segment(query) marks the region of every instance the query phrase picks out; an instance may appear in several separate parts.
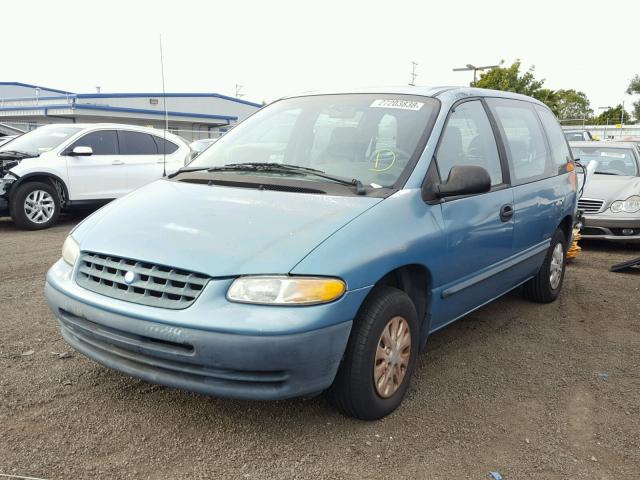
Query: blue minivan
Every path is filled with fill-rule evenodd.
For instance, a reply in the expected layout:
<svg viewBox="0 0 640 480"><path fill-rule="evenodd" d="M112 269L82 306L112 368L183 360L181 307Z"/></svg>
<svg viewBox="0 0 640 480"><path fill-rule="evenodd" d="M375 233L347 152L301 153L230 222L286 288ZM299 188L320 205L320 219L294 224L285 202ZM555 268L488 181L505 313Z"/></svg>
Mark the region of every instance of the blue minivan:
<svg viewBox="0 0 640 480"><path fill-rule="evenodd" d="M280 99L248 118L177 173L142 188L102 208L79 224L64 241L62 257L48 272L45 292L66 341L76 350L103 365L150 382L223 397L270 400L315 394L327 390L335 405L346 414L363 419L379 419L396 409L405 396L418 354L434 332L517 287L531 300L544 303L555 301L561 289L576 210L576 177L571 152L556 118L542 102L518 94L471 88L400 87L351 92L308 94Z"/></svg>

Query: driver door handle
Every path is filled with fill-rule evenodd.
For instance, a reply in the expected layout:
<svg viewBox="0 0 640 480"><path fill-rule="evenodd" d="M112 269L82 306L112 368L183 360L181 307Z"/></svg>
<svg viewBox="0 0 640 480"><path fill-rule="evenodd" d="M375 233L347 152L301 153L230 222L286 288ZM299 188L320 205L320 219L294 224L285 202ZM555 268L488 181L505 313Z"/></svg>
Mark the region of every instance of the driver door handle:
<svg viewBox="0 0 640 480"><path fill-rule="evenodd" d="M502 222L506 222L510 220L513 216L514 214L514 210L513 205L509 204L506 204L501 207L500 212L500 218Z"/></svg>
<svg viewBox="0 0 640 480"><path fill-rule="evenodd" d="M121 160L114 160L112 163L112 165L124 165L124 162Z"/></svg>

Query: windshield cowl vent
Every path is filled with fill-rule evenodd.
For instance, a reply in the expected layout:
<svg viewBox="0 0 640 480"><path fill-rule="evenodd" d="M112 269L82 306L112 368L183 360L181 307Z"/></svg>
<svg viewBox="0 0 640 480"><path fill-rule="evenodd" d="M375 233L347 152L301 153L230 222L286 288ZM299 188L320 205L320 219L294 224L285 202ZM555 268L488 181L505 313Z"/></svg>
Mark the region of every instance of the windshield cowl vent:
<svg viewBox="0 0 640 480"><path fill-rule="evenodd" d="M304 187L289 185L267 183L250 182L242 181L244 182L237 181L214 179L203 179L186 178L182 179L179 179L180 182L189 183L202 184L212 186L218 186L264 190L297 193L320 194L326 194L326 192L322 190Z"/></svg>

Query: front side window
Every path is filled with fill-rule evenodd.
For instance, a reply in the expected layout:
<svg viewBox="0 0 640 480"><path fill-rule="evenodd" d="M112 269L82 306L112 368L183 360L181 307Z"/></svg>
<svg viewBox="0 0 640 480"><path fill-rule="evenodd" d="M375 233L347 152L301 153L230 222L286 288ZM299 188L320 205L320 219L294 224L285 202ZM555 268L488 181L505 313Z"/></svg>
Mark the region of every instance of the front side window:
<svg viewBox="0 0 640 480"><path fill-rule="evenodd" d="M501 129L506 143L511 173L512 184L516 185L526 183L544 178L554 174L549 159L545 137L540 121L533 107L529 102L506 99L490 98L488 102Z"/></svg>
<svg viewBox="0 0 640 480"><path fill-rule="evenodd" d="M216 167L241 163L261 163L284 164L316 169L331 175L349 179L358 179L368 188L393 187L413 165L413 161L426 138L427 131L438 111L439 102L432 98L409 95L387 94L341 94L291 98L279 101L261 110L229 132L189 164L190 168ZM311 175L298 174L300 180L319 182L328 180ZM263 172L264 176L283 175Z"/></svg>
<svg viewBox="0 0 640 480"><path fill-rule="evenodd" d="M478 166L485 168L490 176L492 185L497 185L503 183L501 164L493 130L483 106L479 99L462 103L457 106L449 117L447 124L442 134L436 157L437 166L440 173L441 181L446 181L452 167L457 165Z"/></svg>
<svg viewBox="0 0 640 480"><path fill-rule="evenodd" d="M117 155L118 151L116 132L113 130L104 130L100 131L90 132L74 142L66 151L71 152L74 148L80 146L92 148L93 155Z"/></svg>
<svg viewBox="0 0 640 480"><path fill-rule="evenodd" d="M546 108L536 104L535 107L539 115L548 138L551 150L551 159L557 170L557 174L562 174L567 172L567 166L572 160L571 154L569 148L566 138L558 122L552 112Z"/></svg>
<svg viewBox="0 0 640 480"><path fill-rule="evenodd" d="M638 173L636 158L632 149L605 147L606 143L601 147L579 147L573 146L572 150L576 158L580 159L580 163L586 167L590 162L597 161L596 174L629 176L636 176Z"/></svg>
<svg viewBox="0 0 640 480"><path fill-rule="evenodd" d="M152 135L138 132L119 130L118 133L118 138L121 155L153 155L158 154L158 147Z"/></svg>
<svg viewBox="0 0 640 480"><path fill-rule="evenodd" d="M22 135L1 147L0 151L14 151L36 156L53 149L57 147L74 135L81 131L82 127L47 125L49 126L43 126Z"/></svg>

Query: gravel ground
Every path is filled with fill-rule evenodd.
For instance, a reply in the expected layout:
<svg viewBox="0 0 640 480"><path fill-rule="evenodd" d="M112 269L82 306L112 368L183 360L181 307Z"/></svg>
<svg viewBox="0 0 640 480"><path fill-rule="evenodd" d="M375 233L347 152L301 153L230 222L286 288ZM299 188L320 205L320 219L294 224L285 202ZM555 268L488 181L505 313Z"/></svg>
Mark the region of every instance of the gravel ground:
<svg viewBox="0 0 640 480"><path fill-rule="evenodd" d="M42 294L45 271L59 256L64 237L80 217L65 217L59 226L43 232L19 232L8 219L0 221L0 473L54 479L77 478L444 478L487 478L490 471L499 471L505 479L544 478L632 479L640 475L640 273L608 273L609 265L640 255L640 248L591 243L568 269L562 297L553 305L528 304L516 291L430 337L428 352L421 356L408 396L398 411L381 421L368 423L345 418L332 409L323 397L268 403L255 403L212 398L148 384L106 369L71 351L62 339Z"/></svg>

